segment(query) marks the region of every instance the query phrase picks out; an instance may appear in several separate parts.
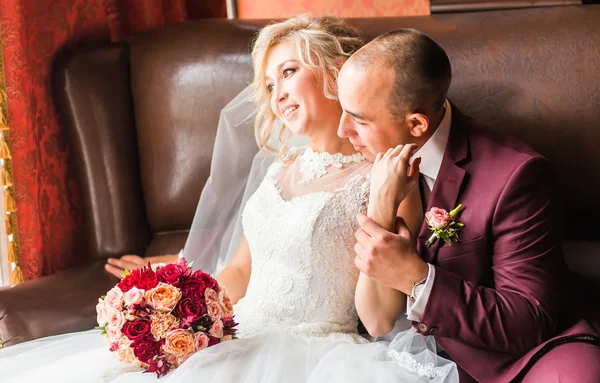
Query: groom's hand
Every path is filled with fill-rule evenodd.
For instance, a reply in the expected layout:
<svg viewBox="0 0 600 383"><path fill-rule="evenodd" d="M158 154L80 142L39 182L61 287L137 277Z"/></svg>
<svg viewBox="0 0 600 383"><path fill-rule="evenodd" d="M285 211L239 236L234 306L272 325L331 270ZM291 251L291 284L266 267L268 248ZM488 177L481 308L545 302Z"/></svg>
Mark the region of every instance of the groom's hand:
<svg viewBox="0 0 600 383"><path fill-rule="evenodd" d="M360 228L355 235L357 242L354 249L356 253L355 264L360 271L384 285L398 290L410 296L414 284L419 282L427 276L429 267L418 254L408 228L402 219L398 217L397 234L387 231L363 214L359 214L357 218Z"/></svg>

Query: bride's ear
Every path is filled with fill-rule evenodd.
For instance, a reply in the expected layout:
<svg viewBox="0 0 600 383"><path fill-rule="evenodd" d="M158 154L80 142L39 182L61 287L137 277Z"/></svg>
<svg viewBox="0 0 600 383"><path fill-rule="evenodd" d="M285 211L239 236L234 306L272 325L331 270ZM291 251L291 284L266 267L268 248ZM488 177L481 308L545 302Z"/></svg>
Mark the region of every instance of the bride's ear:
<svg viewBox="0 0 600 383"><path fill-rule="evenodd" d="M424 135L428 131L429 127L429 119L426 115L419 113L413 113L407 116L407 120L410 134L414 137L420 137Z"/></svg>

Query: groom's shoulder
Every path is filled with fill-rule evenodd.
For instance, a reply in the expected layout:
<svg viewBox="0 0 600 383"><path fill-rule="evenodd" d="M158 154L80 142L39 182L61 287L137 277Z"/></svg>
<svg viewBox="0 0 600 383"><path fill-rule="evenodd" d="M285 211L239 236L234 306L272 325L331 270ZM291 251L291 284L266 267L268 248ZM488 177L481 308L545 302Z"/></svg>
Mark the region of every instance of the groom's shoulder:
<svg viewBox="0 0 600 383"><path fill-rule="evenodd" d="M466 129L469 139L469 150L473 159L478 160L485 160L493 162L500 162L506 165L510 163L517 165L520 163L535 159L546 161L543 156L524 142L515 137L500 131L469 117L466 117L465 122L462 128Z"/></svg>

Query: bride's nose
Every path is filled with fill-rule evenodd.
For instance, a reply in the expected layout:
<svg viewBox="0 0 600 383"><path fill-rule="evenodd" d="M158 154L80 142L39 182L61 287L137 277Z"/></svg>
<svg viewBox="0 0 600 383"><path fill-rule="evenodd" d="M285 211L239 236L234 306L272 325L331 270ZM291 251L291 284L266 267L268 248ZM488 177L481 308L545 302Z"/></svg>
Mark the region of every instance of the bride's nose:
<svg viewBox="0 0 600 383"><path fill-rule="evenodd" d="M280 85L277 85L275 89L276 98L277 102L280 102L284 100L288 97L288 94L284 87Z"/></svg>

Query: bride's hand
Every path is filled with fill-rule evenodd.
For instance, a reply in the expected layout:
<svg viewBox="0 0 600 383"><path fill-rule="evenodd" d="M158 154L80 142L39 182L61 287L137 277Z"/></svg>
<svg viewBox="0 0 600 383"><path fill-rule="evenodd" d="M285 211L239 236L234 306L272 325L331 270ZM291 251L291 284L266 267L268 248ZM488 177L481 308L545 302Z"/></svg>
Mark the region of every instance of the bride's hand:
<svg viewBox="0 0 600 383"><path fill-rule="evenodd" d="M158 263L177 263L178 259L178 254L171 255L163 255L147 257L141 257L137 255L125 255L119 258L108 258L107 263L105 266L105 270L119 279L121 279L125 269L132 271L131 270L145 266L150 262L151 264Z"/></svg>
<svg viewBox="0 0 600 383"><path fill-rule="evenodd" d="M386 210L393 209L394 215L403 199L418 186L420 158L415 159L410 166L409 159L417 149L417 144L409 144L407 145L400 145L394 148L390 148L386 153L379 153L376 157L371 173L371 178L369 208L369 213L374 209L382 209Z"/></svg>

